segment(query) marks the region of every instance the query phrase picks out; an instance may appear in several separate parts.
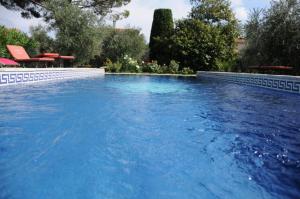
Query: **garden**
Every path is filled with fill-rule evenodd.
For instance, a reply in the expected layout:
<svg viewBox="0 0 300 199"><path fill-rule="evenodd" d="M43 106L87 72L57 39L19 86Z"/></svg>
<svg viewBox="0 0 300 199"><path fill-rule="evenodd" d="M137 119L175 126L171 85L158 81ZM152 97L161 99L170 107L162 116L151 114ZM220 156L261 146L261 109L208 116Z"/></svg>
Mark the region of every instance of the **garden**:
<svg viewBox="0 0 300 199"><path fill-rule="evenodd" d="M30 27L30 33L26 34L16 29L10 29L3 26L0 27L0 57L11 58L5 46L11 44L23 46L31 56L46 52L58 52L65 55L71 55L76 58L73 63L73 67L105 67L107 72L120 73L120 72L145 73L192 74L199 70L210 71L224 71L251 72L250 68L265 66L284 66L292 68L292 74L299 74L300 66L300 2L296 0L271 1L271 6L267 9L255 9L251 11L248 21L244 24L237 20L228 0L191 0L192 9L186 18L174 21L171 9L155 9L149 44L139 28L131 27L120 29L108 25L107 19L113 20L114 24L118 21L129 16L129 11L114 12L113 8L120 8L130 3L130 0L77 1L67 0L44 0L34 1L28 0L22 1L15 0L11 1L1 1L1 5L8 9L19 10L24 18L42 18L45 23L42 25ZM239 38L245 40L245 46L241 49L237 48Z"/></svg>

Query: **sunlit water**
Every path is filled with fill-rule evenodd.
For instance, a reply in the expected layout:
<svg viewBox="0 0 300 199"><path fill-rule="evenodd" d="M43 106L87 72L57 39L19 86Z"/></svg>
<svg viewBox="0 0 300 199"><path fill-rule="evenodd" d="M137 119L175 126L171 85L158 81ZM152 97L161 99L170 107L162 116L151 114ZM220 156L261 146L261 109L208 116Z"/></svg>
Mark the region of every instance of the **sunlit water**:
<svg viewBox="0 0 300 199"><path fill-rule="evenodd" d="M107 76L100 78L38 84L0 88L0 199L171 199L295 199L300 197L300 96L257 88L224 83L216 83L189 78L163 77Z"/></svg>

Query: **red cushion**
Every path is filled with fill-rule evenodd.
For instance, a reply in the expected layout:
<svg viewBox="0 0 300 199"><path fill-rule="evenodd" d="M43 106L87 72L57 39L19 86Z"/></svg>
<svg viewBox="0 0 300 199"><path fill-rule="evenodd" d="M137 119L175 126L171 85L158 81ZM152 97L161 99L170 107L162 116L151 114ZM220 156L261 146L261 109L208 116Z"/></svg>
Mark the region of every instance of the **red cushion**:
<svg viewBox="0 0 300 199"><path fill-rule="evenodd" d="M12 45L7 45L7 48L10 53L15 60L20 59L28 59L30 58L25 50L22 46Z"/></svg>
<svg viewBox="0 0 300 199"><path fill-rule="evenodd" d="M13 65L15 66L20 65L18 63L12 60L4 58L0 58L0 64L5 65Z"/></svg>
<svg viewBox="0 0 300 199"><path fill-rule="evenodd" d="M57 53L43 53L36 56L37 57L47 57L50 58L48 57L53 58L58 58L59 56L59 54Z"/></svg>
<svg viewBox="0 0 300 199"><path fill-rule="evenodd" d="M28 59L18 59L15 61L26 62L41 62L39 61L43 62L41 61L50 62L54 61L54 59L52 58L30 58Z"/></svg>
<svg viewBox="0 0 300 199"><path fill-rule="evenodd" d="M76 58L73 56L59 56L60 59L69 60L74 60Z"/></svg>

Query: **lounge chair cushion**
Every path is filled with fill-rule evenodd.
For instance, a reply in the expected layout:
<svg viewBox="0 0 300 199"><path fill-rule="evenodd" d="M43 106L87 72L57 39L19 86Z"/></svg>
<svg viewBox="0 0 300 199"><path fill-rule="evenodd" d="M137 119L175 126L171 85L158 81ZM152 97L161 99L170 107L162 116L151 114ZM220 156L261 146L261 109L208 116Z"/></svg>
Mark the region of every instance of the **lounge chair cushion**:
<svg viewBox="0 0 300 199"><path fill-rule="evenodd" d="M69 60L73 60L76 58L73 56L59 56L59 59Z"/></svg>
<svg viewBox="0 0 300 199"><path fill-rule="evenodd" d="M36 62L34 61L39 62L44 62L42 61L49 62L54 61L54 58L31 58L27 59L16 59L16 61L25 62Z"/></svg>
<svg viewBox="0 0 300 199"><path fill-rule="evenodd" d="M26 59L30 59L29 55L27 53L23 47L21 46L11 45L7 45L7 48L8 50L15 60L19 60L24 59L24 60Z"/></svg>
<svg viewBox="0 0 300 199"><path fill-rule="evenodd" d="M20 65L16 62L12 60L5 58L0 58L0 65L9 66L18 66Z"/></svg>
<svg viewBox="0 0 300 199"><path fill-rule="evenodd" d="M54 58L58 58L59 56L59 54L57 53L44 53L40 54L34 57L39 57L42 58L40 57Z"/></svg>

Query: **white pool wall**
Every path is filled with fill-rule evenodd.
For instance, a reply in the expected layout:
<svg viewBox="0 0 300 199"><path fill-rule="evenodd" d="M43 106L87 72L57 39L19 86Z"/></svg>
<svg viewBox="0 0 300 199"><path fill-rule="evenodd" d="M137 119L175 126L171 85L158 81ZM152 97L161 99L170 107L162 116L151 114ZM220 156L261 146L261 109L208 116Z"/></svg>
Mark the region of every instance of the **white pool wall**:
<svg viewBox="0 0 300 199"><path fill-rule="evenodd" d="M71 79L91 77L103 76L105 73L104 69L98 68L0 68L0 86L4 86L20 84L29 83L34 83L44 81L51 81L56 80Z"/></svg>

